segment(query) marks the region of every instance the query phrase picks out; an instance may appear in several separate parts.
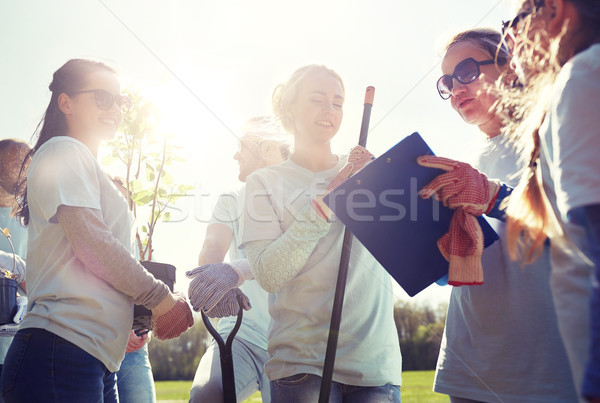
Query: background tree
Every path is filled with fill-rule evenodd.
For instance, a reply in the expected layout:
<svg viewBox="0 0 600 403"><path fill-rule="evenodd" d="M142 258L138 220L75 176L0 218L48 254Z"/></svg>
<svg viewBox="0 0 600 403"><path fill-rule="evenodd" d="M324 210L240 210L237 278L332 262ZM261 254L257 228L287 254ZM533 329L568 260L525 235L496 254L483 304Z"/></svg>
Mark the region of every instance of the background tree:
<svg viewBox="0 0 600 403"><path fill-rule="evenodd" d="M175 183L173 178L167 169L175 162L185 161L176 152L181 148L168 143L168 133L159 129L160 114L154 104L143 97L139 91L132 89L123 91L131 98L133 106L131 111L123 115L123 119L119 130L115 137L108 145L112 148L112 152L103 159L103 165L109 165L116 161L121 162L126 166L124 184L130 197L128 206L138 220L138 209L144 207L150 210L143 224L136 229L136 238L140 261L151 261L154 249L153 236L157 223L161 220L170 221L170 212L165 210L194 187Z"/></svg>
<svg viewBox="0 0 600 403"><path fill-rule="evenodd" d="M399 342L402 354L403 370L431 370L435 369L445 322L447 304L441 304L436 308L422 306L406 301L399 301L395 303L394 317L399 337ZM161 342L153 339L149 344L151 362L155 380L192 380L199 362L212 338L204 326L200 317L198 315L194 327L177 339Z"/></svg>
<svg viewBox="0 0 600 403"><path fill-rule="evenodd" d="M153 338L149 344L149 356L155 381L164 380L192 380L194 376L196 369L212 338L202 322L200 315L195 314L195 325L190 329L178 338L165 341L159 341Z"/></svg>
<svg viewBox="0 0 600 403"><path fill-rule="evenodd" d="M403 370L431 370L435 369L436 364L444 328L447 308L447 304L442 304L436 309L426 306L420 306L407 301L399 301L395 303L394 314L394 318L397 328L402 356Z"/></svg>

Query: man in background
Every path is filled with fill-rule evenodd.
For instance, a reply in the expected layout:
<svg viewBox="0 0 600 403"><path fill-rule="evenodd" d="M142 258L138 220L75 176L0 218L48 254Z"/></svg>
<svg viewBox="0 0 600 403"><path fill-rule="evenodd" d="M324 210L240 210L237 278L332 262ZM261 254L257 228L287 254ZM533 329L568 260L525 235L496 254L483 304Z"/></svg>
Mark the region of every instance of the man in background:
<svg viewBox="0 0 600 403"><path fill-rule="evenodd" d="M244 186L236 191L221 195L213 210L213 214L206 231L204 243L199 257L198 268L188 272L188 277L192 278L189 291L190 302L196 311L203 309L210 317L221 317L218 327L219 334L225 339L234 327L237 318L234 316L239 308L234 287L238 287L250 301L252 308L244 313L242 324L233 342L232 349L237 400L241 402L260 389L263 402L270 402L270 383L264 372L264 363L268 359L267 346L267 331L270 320L268 309L268 294L253 280L245 281L244 273L250 270L244 251L237 249L239 224L243 208ZM281 163L289 156L288 136L271 117L255 117L245 124L238 151L234 156L239 165L239 180L244 183L247 177L257 169ZM220 361L218 347L214 340L200 361L190 392L190 402L223 402L223 396ZM222 263L228 251L229 263Z"/></svg>

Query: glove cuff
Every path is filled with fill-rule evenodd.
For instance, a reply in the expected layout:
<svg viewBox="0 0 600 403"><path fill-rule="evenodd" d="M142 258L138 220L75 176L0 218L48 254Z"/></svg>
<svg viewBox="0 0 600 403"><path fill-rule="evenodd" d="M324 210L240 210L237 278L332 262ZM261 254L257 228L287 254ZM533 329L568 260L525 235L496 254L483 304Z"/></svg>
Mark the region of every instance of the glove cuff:
<svg viewBox="0 0 600 403"><path fill-rule="evenodd" d="M169 292L152 310L152 315L157 318L165 314L172 309L176 305L177 301L172 293Z"/></svg>
<svg viewBox="0 0 600 403"><path fill-rule="evenodd" d="M488 214L494 207L498 198L498 196L502 187L501 183L499 181L495 180L489 180L489 187L490 195L492 195L490 202L488 205L484 214Z"/></svg>
<svg viewBox="0 0 600 403"><path fill-rule="evenodd" d="M326 192L325 194L318 196L311 201L311 205L319 217L323 218L327 222L331 222L331 218L332 218L334 214L332 210L323 202L323 198L328 194Z"/></svg>
<svg viewBox="0 0 600 403"><path fill-rule="evenodd" d="M249 263L247 259L240 259L228 263L234 270L238 276L238 281L236 287L241 286L246 280L250 280L254 279Z"/></svg>
<svg viewBox="0 0 600 403"><path fill-rule="evenodd" d="M483 284L483 272L481 262L481 256L477 255L461 256L450 255L449 274L448 284L453 286L472 285L478 285Z"/></svg>

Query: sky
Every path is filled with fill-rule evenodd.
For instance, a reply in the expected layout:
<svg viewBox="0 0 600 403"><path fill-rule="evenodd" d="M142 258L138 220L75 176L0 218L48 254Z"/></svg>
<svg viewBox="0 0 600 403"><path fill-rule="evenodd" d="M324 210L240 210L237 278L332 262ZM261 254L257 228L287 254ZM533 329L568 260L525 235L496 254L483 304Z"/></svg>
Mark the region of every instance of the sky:
<svg viewBox="0 0 600 403"><path fill-rule="evenodd" d="M513 13L511 0L401 0L339 1L225 0L221 1L93 0L0 0L0 138L14 137L30 141L50 98L48 87L54 71L71 58L93 58L117 66L123 87L147 88L163 112L163 125L175 136L172 141L183 147L181 154L187 161L174 170L175 182L194 185L195 189L179 203L173 222L159 225L155 242L157 259L178 267L176 290L188 290L184 272L196 265L212 203L220 193L238 187L237 164L232 158L237 146L241 125L250 117L271 114L271 94L277 84L286 80L295 69L307 64L323 64L337 71L344 81L346 92L343 123L332 144L334 152L344 153L357 142L365 88L370 85L376 88L367 148L375 155L380 155L407 135L418 130L437 155L466 159L482 140L481 132L465 123L437 93L435 83L439 76L443 45L456 33L474 27L500 27L501 21L511 18ZM448 299L449 287L432 286L412 299L418 303L435 304ZM396 299L409 299L397 285L393 292Z"/></svg>

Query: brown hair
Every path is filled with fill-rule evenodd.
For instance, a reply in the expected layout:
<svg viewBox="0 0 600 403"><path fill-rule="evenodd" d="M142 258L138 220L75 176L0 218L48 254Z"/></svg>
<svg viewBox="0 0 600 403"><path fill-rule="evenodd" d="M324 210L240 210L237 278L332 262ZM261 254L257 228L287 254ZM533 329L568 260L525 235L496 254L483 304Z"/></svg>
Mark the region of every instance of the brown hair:
<svg viewBox="0 0 600 403"><path fill-rule="evenodd" d="M18 188L18 180L22 167L22 163L30 149L29 145L24 141L17 139L4 139L0 141L0 186L7 192L12 195L16 195Z"/></svg>
<svg viewBox="0 0 600 403"><path fill-rule="evenodd" d="M511 56L509 51L502 40L502 34L497 30L490 28L475 28L458 33L446 44L444 49L447 51L454 45L468 41L470 41L493 57L499 66L505 66L510 60Z"/></svg>
<svg viewBox="0 0 600 403"><path fill-rule="evenodd" d="M117 74L115 70L102 62L84 59L70 59L53 74L53 79L49 86L51 93L51 98L45 113L36 129L37 136L37 140L34 146L27 155L23 163L19 177L18 185L18 205L16 209L16 215L21 219L23 224L27 226L29 219L29 209L27 201L27 186L25 173L30 160L38 149L49 140L54 137L67 135L67 125L65 116L59 108L58 101L59 95L63 93L70 95L85 86L87 79L89 75L98 71L106 71Z"/></svg>

